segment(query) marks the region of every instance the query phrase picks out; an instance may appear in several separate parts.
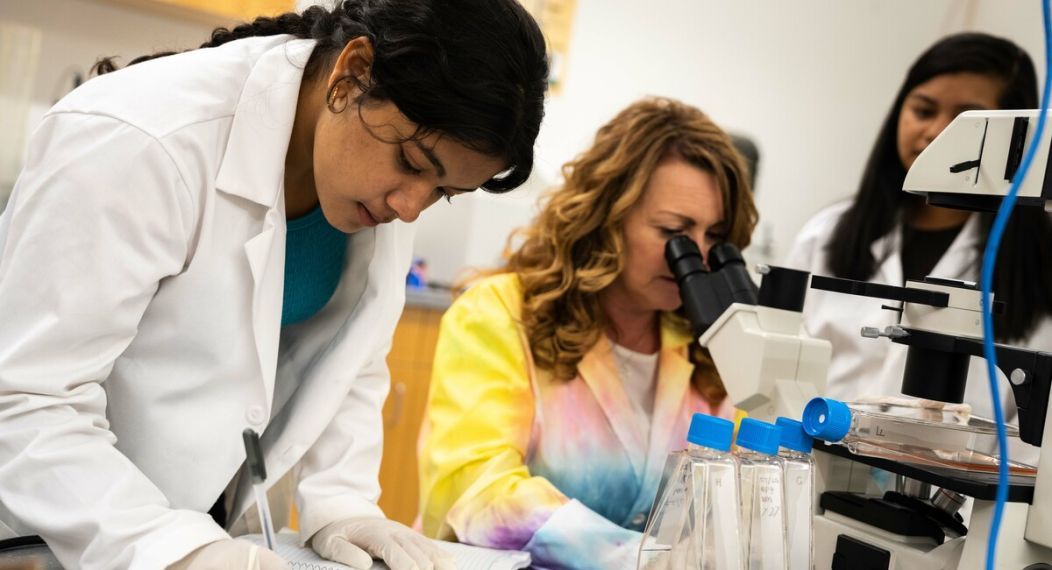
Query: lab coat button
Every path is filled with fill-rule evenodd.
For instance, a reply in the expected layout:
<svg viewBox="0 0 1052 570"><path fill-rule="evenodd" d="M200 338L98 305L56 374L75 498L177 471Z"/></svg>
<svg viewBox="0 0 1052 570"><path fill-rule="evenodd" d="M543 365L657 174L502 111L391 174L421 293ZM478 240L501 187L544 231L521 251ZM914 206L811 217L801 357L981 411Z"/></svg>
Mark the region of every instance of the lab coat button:
<svg viewBox="0 0 1052 570"><path fill-rule="evenodd" d="M641 526L645 523L647 519L647 515L643 513L637 513L632 519L633 526Z"/></svg>
<svg viewBox="0 0 1052 570"><path fill-rule="evenodd" d="M263 423L264 419L264 414L263 409L259 406L250 406L247 410L246 414L246 418L248 422L255 425L259 425Z"/></svg>

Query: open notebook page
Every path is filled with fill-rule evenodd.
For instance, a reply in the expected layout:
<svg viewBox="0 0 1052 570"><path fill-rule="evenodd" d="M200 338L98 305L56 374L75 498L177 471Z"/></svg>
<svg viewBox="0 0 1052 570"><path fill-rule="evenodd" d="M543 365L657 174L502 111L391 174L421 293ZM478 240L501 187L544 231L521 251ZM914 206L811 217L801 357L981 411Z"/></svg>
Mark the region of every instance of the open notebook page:
<svg viewBox="0 0 1052 570"><path fill-rule="evenodd" d="M529 567L531 560L527 552L495 550L442 541L432 541L455 556L457 570L516 570ZM287 533L278 533L276 537L275 551L287 561L294 570L349 570L348 566L321 558L311 548L298 546L298 535ZM264 542L261 534L254 534L237 537L262 546ZM384 570L388 567L382 562L376 561L371 570Z"/></svg>

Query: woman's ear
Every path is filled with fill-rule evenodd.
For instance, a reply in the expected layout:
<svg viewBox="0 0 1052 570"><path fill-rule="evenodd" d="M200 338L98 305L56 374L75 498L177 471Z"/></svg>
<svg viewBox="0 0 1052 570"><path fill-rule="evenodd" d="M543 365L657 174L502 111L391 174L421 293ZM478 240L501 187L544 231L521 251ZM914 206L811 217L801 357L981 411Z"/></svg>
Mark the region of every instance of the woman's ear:
<svg viewBox="0 0 1052 570"><path fill-rule="evenodd" d="M349 41L337 58L330 73L326 88L331 100L334 95L353 97L367 89L371 82L370 70L374 59L374 52L372 42L366 37L360 36ZM348 82L347 91L341 92L337 85L342 82ZM359 93L350 93L352 88Z"/></svg>

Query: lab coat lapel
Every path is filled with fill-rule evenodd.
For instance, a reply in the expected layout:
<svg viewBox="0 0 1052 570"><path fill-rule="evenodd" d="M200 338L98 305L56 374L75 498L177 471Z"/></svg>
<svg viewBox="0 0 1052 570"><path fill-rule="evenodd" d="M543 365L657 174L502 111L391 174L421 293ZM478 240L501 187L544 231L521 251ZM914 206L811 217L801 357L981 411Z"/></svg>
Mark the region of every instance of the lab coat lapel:
<svg viewBox="0 0 1052 570"><path fill-rule="evenodd" d="M216 177L216 189L226 194L243 198L264 209L260 232L246 241L244 250L253 277L252 296L252 324L268 416L272 404L278 349L283 290L285 239L286 234L283 187L285 160L294 121L303 69L314 45L314 41L293 41L269 50L257 62L249 76L236 106L226 149Z"/></svg>
<svg viewBox="0 0 1052 570"><path fill-rule="evenodd" d="M624 389L611 343L604 335L600 335L599 341L583 358L578 367L579 373L595 397L609 424L624 448L638 479L642 479L646 449L646 426L639 424Z"/></svg>
<svg viewBox="0 0 1052 570"><path fill-rule="evenodd" d="M383 288L393 286L390 274L397 272L396 263L373 263L374 256L395 257L393 252L378 251L386 241L380 236L382 228L357 231L349 240L345 265L332 301L307 324L292 325L286 329L282 343L286 348L281 365L281 375L294 377L300 384L289 401L267 427L261 439L268 472L276 475L267 480L268 487L279 480L278 476L288 471L320 436L344 402L351 383L366 364L364 358L375 353L375 343L382 340L383 334L377 335L374 330L376 323L385 322L383 313L390 307L377 301ZM245 476L240 478L233 503L231 521L237 521L252 504L251 488Z"/></svg>
<svg viewBox="0 0 1052 570"><path fill-rule="evenodd" d="M245 244L244 248L253 278L252 309L252 326L264 390L267 417L271 412L277 361L283 297L285 241L286 232L283 209L279 207L268 211L264 220L263 231Z"/></svg>
<svg viewBox="0 0 1052 570"><path fill-rule="evenodd" d="M933 269L931 276L969 281L978 281L977 261L979 256L980 233L979 226L981 217L977 214L972 214L954 240Z"/></svg>
<svg viewBox="0 0 1052 570"><path fill-rule="evenodd" d="M294 333L300 339L285 358L290 367L282 372L297 375L300 385L277 419L282 425L266 434L263 442L266 449L270 436L293 441L314 441L335 414L360 370L368 364L364 359L376 353L375 345L385 340L385 331L377 328L377 323L384 323L385 304L379 301L383 287L394 285L385 273L394 271L394 263L373 262L375 256L384 255L376 249L383 243L380 229L365 229L355 233L350 239L345 266L333 297L340 300L325 308L322 313L313 318L309 326L297 327ZM275 457L276 461L299 460L299 453L288 454L289 446L275 440L275 449L287 457ZM295 429L284 429L284 424L296 421Z"/></svg>
<svg viewBox="0 0 1052 570"><path fill-rule="evenodd" d="M901 235L901 226L897 223L888 234L881 238L874 241L871 245L871 253L878 264L878 268L875 281L884 284L899 286L904 286L902 264L900 251Z"/></svg>
<svg viewBox="0 0 1052 570"><path fill-rule="evenodd" d="M691 413L688 395L693 366L687 357L684 348L685 341L689 343L689 338L685 339L669 327L662 326L662 349L659 357L656 394L647 455L644 481L640 488L644 490L655 489L661 476L671 441L683 442L675 448L684 448L686 444L686 433L674 433L682 429L684 416ZM643 493L636 500L640 501L635 511L646 511L654 498Z"/></svg>

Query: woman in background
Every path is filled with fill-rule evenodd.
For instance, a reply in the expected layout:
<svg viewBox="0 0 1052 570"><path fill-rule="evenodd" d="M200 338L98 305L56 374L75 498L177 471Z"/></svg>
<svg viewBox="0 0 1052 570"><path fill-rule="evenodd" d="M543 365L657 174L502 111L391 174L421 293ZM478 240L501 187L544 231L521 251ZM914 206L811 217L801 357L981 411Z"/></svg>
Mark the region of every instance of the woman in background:
<svg viewBox="0 0 1052 570"><path fill-rule="evenodd" d="M942 39L923 53L910 69L877 138L855 197L822 210L801 229L786 265L821 274L898 286L930 276L978 282L983 249L995 215L929 206L921 197L901 191L906 172L921 153L961 111L991 109L1031 109L1037 107L1036 75L1030 57L1011 41L979 33L963 33ZM844 400L900 394L906 346L860 337L859 327L897 324L898 314L880 308L888 302L814 290L809 292L803 319L809 334L832 341L833 357L829 372L827 396ZM994 316L997 341L1046 350L1052 348L1052 264L1052 228L1048 215L1039 209L1017 208L1011 217L998 257L993 285L996 300L1007 302L1006 313ZM983 360L973 358L965 399L981 416L993 417ZM1008 420L1017 414L1006 379L1000 382Z"/></svg>
<svg viewBox="0 0 1052 570"><path fill-rule="evenodd" d="M486 546L530 551L536 565L549 568L634 568L641 534L669 451L682 448L692 412L734 416L710 358L693 344L686 322L675 313L681 304L677 285L662 255L667 239L686 234L705 252L718 241L746 247L757 216L750 194L746 167L726 134L698 109L670 99L649 99L632 104L599 130L593 146L564 168L565 184L554 192L501 272L477 283L456 300L442 320L425 423L420 467L423 530L430 536Z"/></svg>

